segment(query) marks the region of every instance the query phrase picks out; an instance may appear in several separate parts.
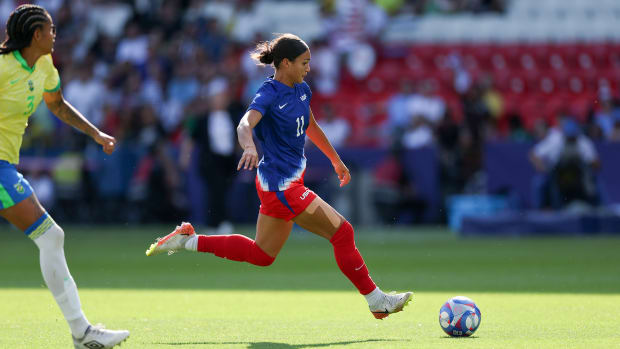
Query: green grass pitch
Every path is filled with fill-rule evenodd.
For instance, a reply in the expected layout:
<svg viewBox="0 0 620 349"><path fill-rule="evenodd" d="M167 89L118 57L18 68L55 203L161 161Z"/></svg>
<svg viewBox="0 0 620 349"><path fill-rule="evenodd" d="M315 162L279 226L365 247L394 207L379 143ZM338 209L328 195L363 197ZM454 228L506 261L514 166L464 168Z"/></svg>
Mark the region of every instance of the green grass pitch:
<svg viewBox="0 0 620 349"><path fill-rule="evenodd" d="M246 348L250 349L363 348L609 348L620 346L618 323L620 311L620 237L509 239L460 239L437 227L379 231L370 229L358 231L356 240L376 283L385 291L414 290L414 300L405 310L382 321L373 319L364 300L337 269L329 242L296 229L275 263L267 269L225 260L206 254L179 253L171 256L145 257L144 251L154 238L167 232L171 227L73 227L66 227L65 250L70 268L77 283L85 312L90 321L105 323L108 327L129 329L132 335L122 348ZM36 246L8 225L0 225L0 348L72 348L68 328L41 277ZM482 312L481 328L470 338L450 338L442 332L438 323L438 309L447 299L457 295L465 295L475 300ZM241 231L253 237L252 227Z"/></svg>

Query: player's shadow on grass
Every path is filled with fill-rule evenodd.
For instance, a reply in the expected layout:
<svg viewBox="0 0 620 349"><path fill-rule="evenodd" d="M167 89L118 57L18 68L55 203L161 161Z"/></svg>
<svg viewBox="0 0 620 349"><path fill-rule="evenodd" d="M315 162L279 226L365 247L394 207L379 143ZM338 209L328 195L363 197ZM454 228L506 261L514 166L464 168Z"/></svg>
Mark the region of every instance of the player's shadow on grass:
<svg viewBox="0 0 620 349"><path fill-rule="evenodd" d="M177 346L188 345L198 345L202 344L207 345L217 345L248 344L247 349L296 349L311 348L326 347L334 345L345 345L361 343L378 342L387 342L406 341L408 340L390 339L366 339L368 340L346 341L326 343L300 344L293 344L269 342L186 342L164 343L153 343L156 344L173 345Z"/></svg>

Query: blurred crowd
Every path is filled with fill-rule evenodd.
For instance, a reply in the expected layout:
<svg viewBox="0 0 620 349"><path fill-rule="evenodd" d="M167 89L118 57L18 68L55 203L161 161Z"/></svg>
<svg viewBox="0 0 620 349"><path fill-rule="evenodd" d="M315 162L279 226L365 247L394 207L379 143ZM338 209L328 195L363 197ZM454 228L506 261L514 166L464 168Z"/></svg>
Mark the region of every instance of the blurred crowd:
<svg viewBox="0 0 620 349"><path fill-rule="evenodd" d="M270 34L257 26L256 9L262 1L151 0L116 1L104 0L47 0L35 2L49 9L58 28L53 58L60 73L64 96L94 124L117 139L120 147L114 156L105 156L92 142L52 117L43 104L32 117L23 144L21 169L30 179L43 204L66 219L81 221L103 221L116 216L119 221L176 221L189 213L186 178L194 157L198 157L198 175L209 189L207 223L215 227L227 226L227 212L221 198L231 185L238 153L235 128L257 88L273 70L253 64L248 54L260 40L270 40ZM502 0L376 0L325 0L320 2L321 32L308 40L313 56L308 81L318 97L314 112L323 128L336 147L365 145L393 147L393 152L433 145L439 148L442 182L445 192L476 192L481 184L482 148L485 141L499 139L527 142L543 141L554 126L544 119L527 128L519 115L505 111L502 98L489 77L473 78L457 68L452 81L458 103L444 100L431 81L403 79L394 82L395 91L365 105L359 117L368 119L379 114L375 125L360 130L351 119L339 115L339 109L329 102L329 97L338 93L345 79L362 80L371 75L382 53L381 32L391 15L408 12L420 15L435 13L506 11ZM585 123L578 127L592 140L620 141L620 108L610 91L601 90L600 105L590 110ZM0 19L4 23L9 14L21 1L0 0ZM377 180L402 182L398 174L377 170ZM416 208L424 206L414 198L407 198L406 204Z"/></svg>

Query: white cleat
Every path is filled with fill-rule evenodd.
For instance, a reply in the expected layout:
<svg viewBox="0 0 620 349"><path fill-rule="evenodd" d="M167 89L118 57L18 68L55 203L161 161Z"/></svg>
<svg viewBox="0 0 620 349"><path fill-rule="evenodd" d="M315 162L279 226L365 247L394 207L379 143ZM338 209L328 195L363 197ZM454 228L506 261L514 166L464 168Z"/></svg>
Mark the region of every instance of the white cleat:
<svg viewBox="0 0 620 349"><path fill-rule="evenodd" d="M387 317L391 314L399 312L411 301L412 297L412 292L398 293L399 294L393 293L388 294L384 294L380 302L369 308L373 316L377 319L382 319Z"/></svg>
<svg viewBox="0 0 620 349"><path fill-rule="evenodd" d="M104 328L104 326L99 324L94 326L89 326L85 333L84 337L79 339L73 337L74 347L77 349L101 349L112 348L119 345L129 337L129 331L123 330L109 330Z"/></svg>
<svg viewBox="0 0 620 349"><path fill-rule="evenodd" d="M179 226L177 226L173 232L162 238L157 238L157 241L150 245L150 246L146 251L146 256L151 256L167 252L169 255L185 248L185 242L196 234L193 227L190 223L184 222Z"/></svg>

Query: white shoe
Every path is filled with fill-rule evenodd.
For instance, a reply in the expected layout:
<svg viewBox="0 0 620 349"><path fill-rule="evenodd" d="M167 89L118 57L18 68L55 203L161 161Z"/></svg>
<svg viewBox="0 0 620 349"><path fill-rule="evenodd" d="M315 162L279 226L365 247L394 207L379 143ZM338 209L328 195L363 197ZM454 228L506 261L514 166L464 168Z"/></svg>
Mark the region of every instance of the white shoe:
<svg viewBox="0 0 620 349"><path fill-rule="evenodd" d="M157 238L157 241L150 245L150 246L146 251L146 255L149 256L155 255L166 252L170 255L177 251L185 248L185 244L189 238L193 237L195 233L193 226L189 223L183 222L181 226L177 226L173 232L162 238Z"/></svg>
<svg viewBox="0 0 620 349"><path fill-rule="evenodd" d="M388 316L393 313L399 312L411 301L412 297L412 292L399 293L397 294L393 292L389 294L384 294L381 300L374 305L369 307L371 311L375 318L380 319L386 318Z"/></svg>
<svg viewBox="0 0 620 349"><path fill-rule="evenodd" d="M80 339L73 337L74 347L77 349L101 349L112 348L117 345L119 345L129 337L129 331L123 330L109 330L104 328L104 326L99 324L94 326L89 326L85 333L84 337Z"/></svg>

